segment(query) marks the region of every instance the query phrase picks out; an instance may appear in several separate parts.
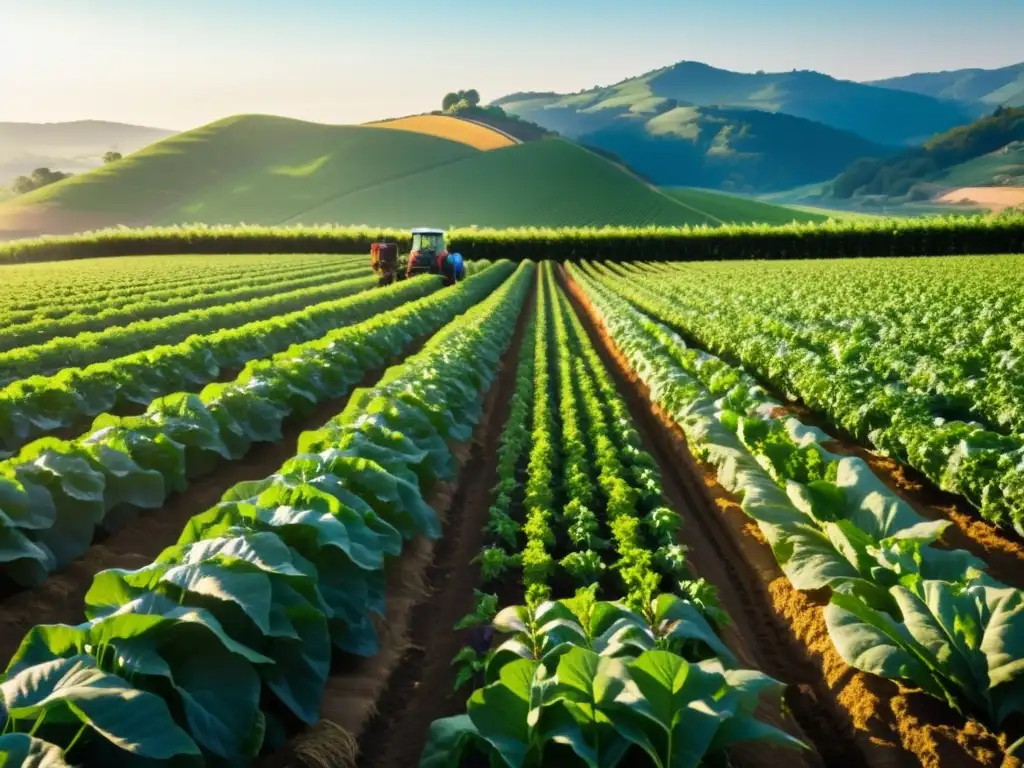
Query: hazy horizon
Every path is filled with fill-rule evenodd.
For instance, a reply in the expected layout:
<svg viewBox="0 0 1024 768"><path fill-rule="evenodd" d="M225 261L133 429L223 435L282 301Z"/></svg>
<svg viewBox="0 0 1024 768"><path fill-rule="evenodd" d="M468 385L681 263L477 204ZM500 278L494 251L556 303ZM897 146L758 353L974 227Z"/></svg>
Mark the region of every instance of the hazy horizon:
<svg viewBox="0 0 1024 768"><path fill-rule="evenodd" d="M880 0L844 1L827 8L807 0L736 0L688 8L678 0L591 1L561 0L556 10L537 0L496 0L428 8L403 0L378 0L370 6L320 0L263 1L222 0L212 9L199 0L152 0L144 4L122 0L90 0L87 11L80 0L0 0L0 44L17 67L18 77L0 80L0 121L55 122L93 119L183 130L237 113L266 113L333 123L353 123L436 109L445 91L473 87L488 101L518 90L573 91L614 82L685 59L737 71L812 69L846 80L867 81L917 72L1008 66L1022 60L1018 31L1024 28L1024 6L989 0L962 4L947 0L903 0L897 9Z"/></svg>

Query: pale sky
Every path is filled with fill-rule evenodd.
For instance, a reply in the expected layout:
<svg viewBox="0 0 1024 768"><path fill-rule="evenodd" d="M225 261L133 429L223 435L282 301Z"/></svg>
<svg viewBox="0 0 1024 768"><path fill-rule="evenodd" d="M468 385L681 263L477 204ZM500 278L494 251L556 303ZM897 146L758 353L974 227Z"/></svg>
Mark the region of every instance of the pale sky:
<svg viewBox="0 0 1024 768"><path fill-rule="evenodd" d="M446 90L477 88L485 101L519 90L571 91L610 83L685 59L739 71L814 69L845 79L866 80L920 71L1009 65L1024 59L1024 2L1020 0L499 0L368 0L359 3L342 0L0 0L0 121L112 120L183 130L237 113L267 113L332 123L359 122L435 109Z"/></svg>

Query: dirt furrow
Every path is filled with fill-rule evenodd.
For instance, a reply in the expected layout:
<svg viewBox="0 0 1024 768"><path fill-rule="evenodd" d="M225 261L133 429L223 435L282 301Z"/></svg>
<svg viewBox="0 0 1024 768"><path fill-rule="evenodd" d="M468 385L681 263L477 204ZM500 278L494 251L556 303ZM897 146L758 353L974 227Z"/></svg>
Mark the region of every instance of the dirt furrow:
<svg viewBox="0 0 1024 768"><path fill-rule="evenodd" d="M768 547L735 498L718 485L713 468L696 461L686 446L686 437L670 417L651 402L645 387L638 381L578 289L563 275L589 329L620 378L635 419L657 448L659 460L673 468L662 481L670 488L669 475L675 475L673 483L684 493L686 503L680 508L689 532L684 534L691 545L689 555L697 570L716 585L735 622L735 629L764 672L792 685L787 700L793 714L828 765L925 766L1020 765L1004 757L1005 743L976 723L957 718L943 703L900 689L896 684L855 670L838 656L828 636L823 614L824 596L797 593L782 573Z"/></svg>
<svg viewBox="0 0 1024 768"><path fill-rule="evenodd" d="M442 520L444 534L437 542L420 538L411 543L388 574L386 615L381 625L381 650L370 659L343 659L334 665L323 696L320 722L259 763L262 768L342 768L346 766L416 766L431 722L461 709L465 701L451 695L452 671L449 663L462 644L462 634L454 631L453 624L473 607L473 588L478 584L477 567L469 562L481 544L489 502L489 490L496 476L497 442L507 417L514 388L517 358L534 298L532 291L520 313L510 346L500 364L499 375L485 397L481 419L470 442L453 447L460 478L459 486L443 482L426 499Z"/></svg>

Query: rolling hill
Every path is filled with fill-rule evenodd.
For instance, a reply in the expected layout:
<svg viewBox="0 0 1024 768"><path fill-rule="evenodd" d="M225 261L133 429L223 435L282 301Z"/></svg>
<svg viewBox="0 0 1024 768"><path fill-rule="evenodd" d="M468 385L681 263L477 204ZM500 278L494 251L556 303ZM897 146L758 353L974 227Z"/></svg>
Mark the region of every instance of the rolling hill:
<svg viewBox="0 0 1024 768"><path fill-rule="evenodd" d="M0 204L0 232L7 236L71 232L116 225L197 223L220 224L359 224L402 227L427 224L439 226L626 225L714 225L733 218L716 215L714 201L691 206L653 186L630 171L571 141L553 136L520 143L487 126L450 117L428 116L391 121L387 126L331 126L272 116L250 115L229 118L161 141L117 162ZM776 220L802 217L781 208L762 212ZM736 204L725 198L717 204L727 209Z"/></svg>
<svg viewBox="0 0 1024 768"><path fill-rule="evenodd" d="M1008 182L1006 177L1024 173L1018 161L1020 146L1024 139L1024 108L999 108L993 114L935 137L920 147L909 149L888 158L858 161L836 178L829 186L829 194L836 199L845 200L858 196L877 195L892 197L908 196L922 199L938 196L944 186L985 186Z"/></svg>
<svg viewBox="0 0 1024 768"><path fill-rule="evenodd" d="M860 157L888 155L892 150L869 142L855 135L793 116L750 110L678 106L658 114L638 116L627 112L609 120L606 126L576 137L580 143L612 152L659 186L693 186L747 193L777 190L831 178Z"/></svg>
<svg viewBox="0 0 1024 768"><path fill-rule="evenodd" d="M999 106L1024 107L1024 62L993 70L977 69L967 69L915 74L870 82L872 85L924 95L939 99L984 105L987 111Z"/></svg>
<svg viewBox="0 0 1024 768"><path fill-rule="evenodd" d="M114 225L195 223L312 224L333 223L407 227L426 224L441 226L644 225L712 225L736 220L736 198L696 196L691 201L660 191L627 169L565 139L549 137L518 143L493 128L451 117L421 116L367 126L329 126L270 116L249 115L230 118L169 138L113 165L53 185L0 205L0 229L19 233L64 232ZM781 207L766 206L756 212L775 221L804 217Z"/></svg>
<svg viewBox="0 0 1024 768"><path fill-rule="evenodd" d="M98 121L79 121L59 123L30 123L0 122L0 186L5 186L16 176L30 173L34 169L42 167L77 173L100 166L103 153L111 150L127 154L138 150L152 143L173 135L174 131L118 123Z"/></svg>
<svg viewBox="0 0 1024 768"><path fill-rule="evenodd" d="M916 93L841 80L813 71L750 74L727 71L696 62L684 61L610 86L568 95L548 93L513 94L493 102L508 111L575 138L606 127L621 115L653 117L679 106L715 107L783 113L856 134L876 144L899 145L924 140L934 134L970 121L977 113L965 106Z"/></svg>

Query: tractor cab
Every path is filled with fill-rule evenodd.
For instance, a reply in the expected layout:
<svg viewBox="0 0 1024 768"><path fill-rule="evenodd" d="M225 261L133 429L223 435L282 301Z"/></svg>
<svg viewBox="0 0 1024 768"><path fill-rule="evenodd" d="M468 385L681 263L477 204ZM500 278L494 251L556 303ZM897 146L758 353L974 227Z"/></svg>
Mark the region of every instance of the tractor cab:
<svg viewBox="0 0 1024 768"><path fill-rule="evenodd" d="M411 250L408 260L407 275L411 276L427 272L440 273L440 260L447 256L445 236L444 230L429 228L416 228L411 230L412 238Z"/></svg>

